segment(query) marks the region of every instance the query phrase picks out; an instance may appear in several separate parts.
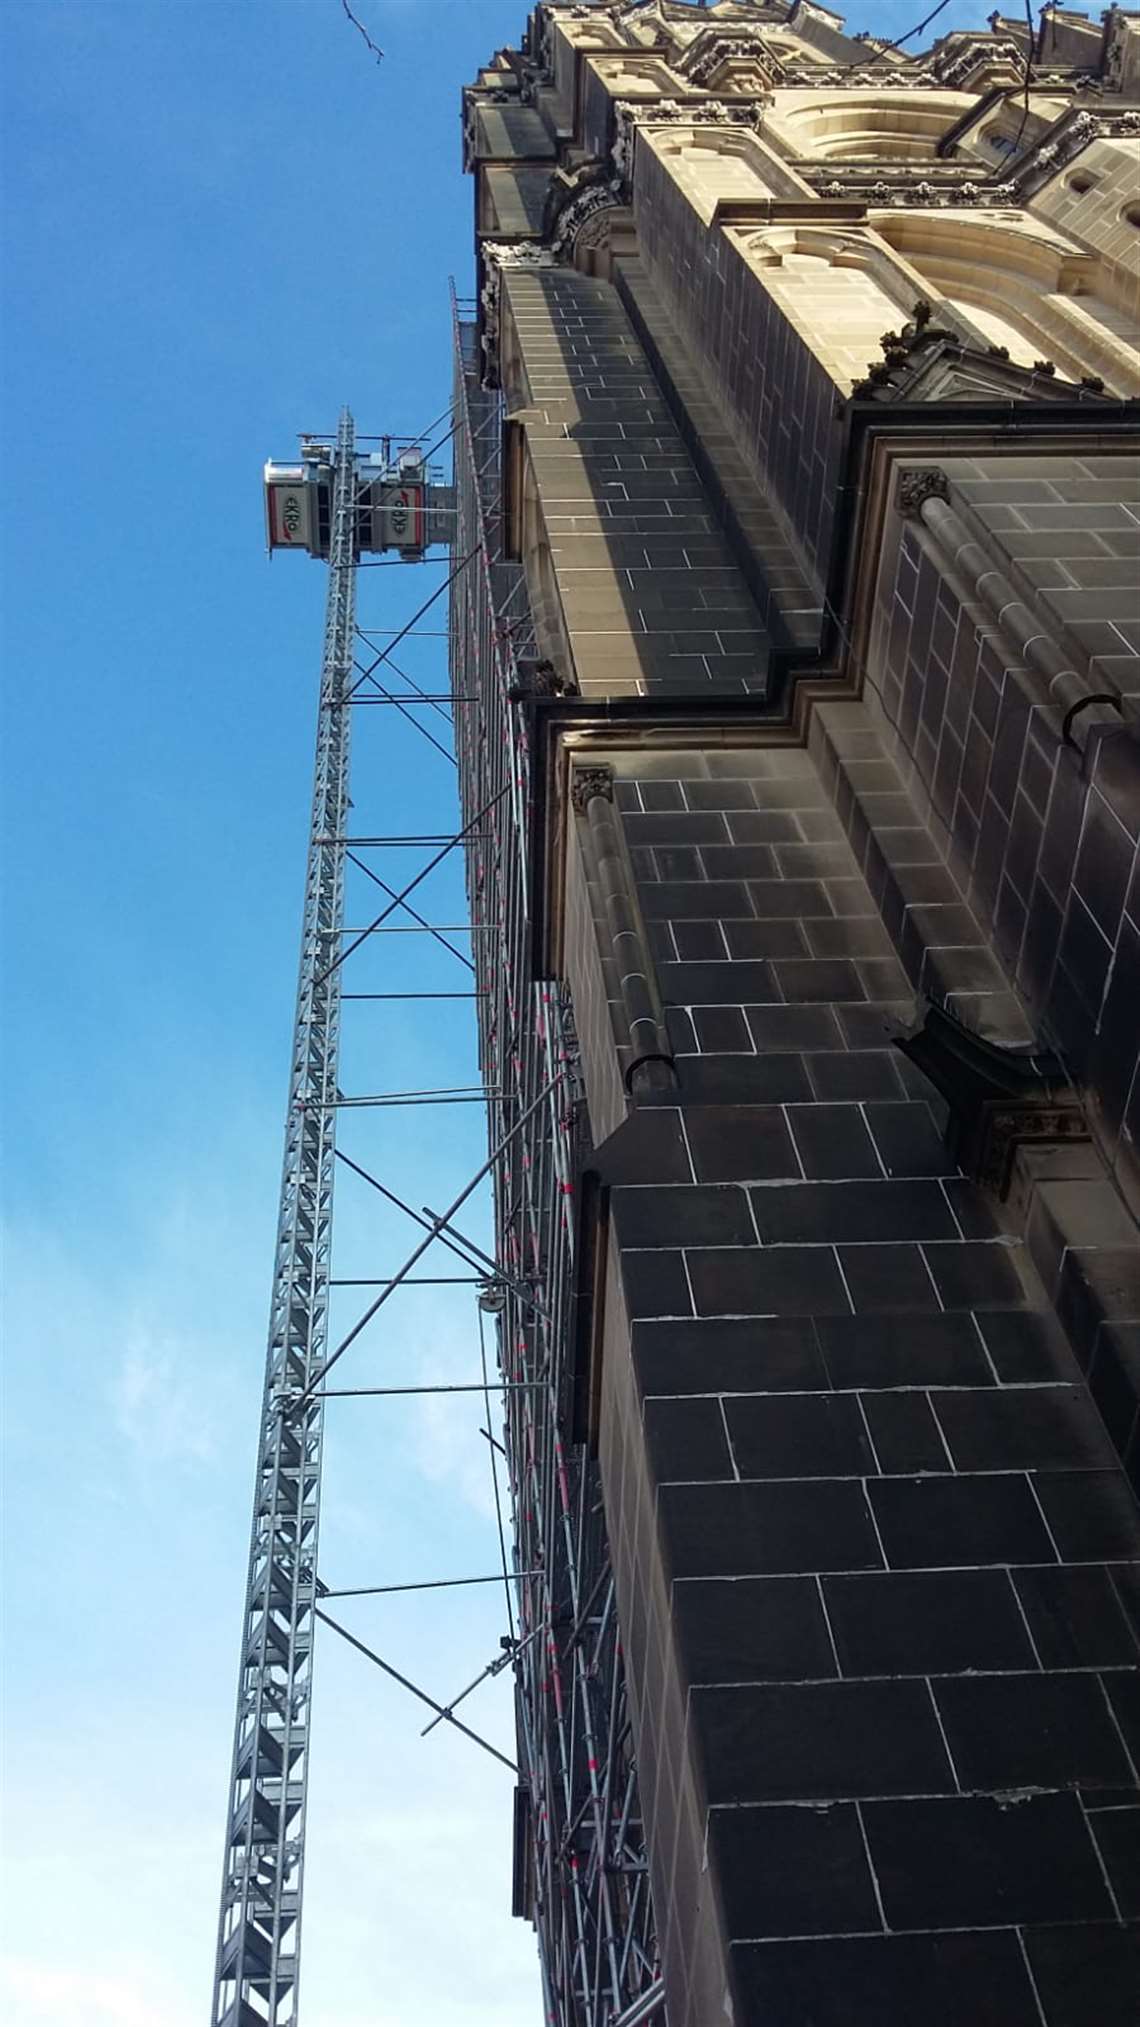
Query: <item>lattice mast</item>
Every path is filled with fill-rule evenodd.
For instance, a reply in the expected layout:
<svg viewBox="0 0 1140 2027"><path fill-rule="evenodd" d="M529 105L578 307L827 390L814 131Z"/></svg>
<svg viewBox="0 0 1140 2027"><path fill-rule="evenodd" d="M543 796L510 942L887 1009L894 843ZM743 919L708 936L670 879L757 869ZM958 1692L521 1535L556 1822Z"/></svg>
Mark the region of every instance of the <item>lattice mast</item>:
<svg viewBox="0 0 1140 2027"><path fill-rule="evenodd" d="M344 918L344 874L355 597L357 467L352 416L345 409L339 425L332 477L328 579L313 796L287 1122L242 1644L212 2019L216 2027L283 2027L297 2019L300 1927L312 1672L323 1405L318 1397L301 1398L326 1357L340 1008L340 939Z"/></svg>

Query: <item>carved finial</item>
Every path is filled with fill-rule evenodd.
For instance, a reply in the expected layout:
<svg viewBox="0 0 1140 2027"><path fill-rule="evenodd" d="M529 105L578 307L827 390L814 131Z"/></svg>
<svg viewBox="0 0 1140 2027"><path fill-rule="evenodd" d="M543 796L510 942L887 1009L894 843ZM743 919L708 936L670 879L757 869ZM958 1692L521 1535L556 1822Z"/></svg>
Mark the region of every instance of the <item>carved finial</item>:
<svg viewBox="0 0 1140 2027"><path fill-rule="evenodd" d="M907 518L918 518L924 503L930 499L950 500L949 481L944 471L936 467L906 469L900 476L896 496L896 505L900 513Z"/></svg>
<svg viewBox="0 0 1140 2027"><path fill-rule="evenodd" d="M572 805L577 814L584 815L591 800L599 795L612 803L614 790L614 777L611 769L607 767L576 769L572 775L570 792Z"/></svg>

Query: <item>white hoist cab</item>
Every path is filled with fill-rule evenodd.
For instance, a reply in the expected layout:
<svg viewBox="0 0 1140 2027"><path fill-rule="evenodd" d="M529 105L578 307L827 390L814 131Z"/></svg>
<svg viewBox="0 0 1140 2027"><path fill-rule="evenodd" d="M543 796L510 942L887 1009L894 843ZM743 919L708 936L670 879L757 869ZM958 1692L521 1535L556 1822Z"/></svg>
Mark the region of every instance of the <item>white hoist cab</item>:
<svg viewBox="0 0 1140 2027"><path fill-rule="evenodd" d="M358 552L393 551L409 562L421 559L427 548L451 541L454 510L454 488L434 484L420 449L411 446L394 452L390 449L357 457L356 542ZM299 464L267 462L264 468L266 530L268 550L303 549L315 558L328 559L335 455L332 444L308 437L303 439Z"/></svg>

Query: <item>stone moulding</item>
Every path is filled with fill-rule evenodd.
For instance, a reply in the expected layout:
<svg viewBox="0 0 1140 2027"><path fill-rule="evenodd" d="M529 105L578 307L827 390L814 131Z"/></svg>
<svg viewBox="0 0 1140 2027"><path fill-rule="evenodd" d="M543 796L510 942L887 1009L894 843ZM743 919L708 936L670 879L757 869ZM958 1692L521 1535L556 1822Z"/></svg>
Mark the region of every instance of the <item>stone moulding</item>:
<svg viewBox="0 0 1140 2027"><path fill-rule="evenodd" d="M508 242L484 241L480 248L484 277L479 299L484 388L498 386L498 345L499 341L502 273L505 268L532 269L551 268L555 263L555 256L549 248L531 241Z"/></svg>
<svg viewBox="0 0 1140 2027"><path fill-rule="evenodd" d="M629 1057L623 1074L626 1091L633 1095L637 1084L652 1087L671 1082L675 1074L673 1054L656 985L656 972L645 934L635 887L614 804L614 776L607 766L573 769L570 781L570 802L583 824L592 878L600 896L613 971L617 979L628 1040Z"/></svg>

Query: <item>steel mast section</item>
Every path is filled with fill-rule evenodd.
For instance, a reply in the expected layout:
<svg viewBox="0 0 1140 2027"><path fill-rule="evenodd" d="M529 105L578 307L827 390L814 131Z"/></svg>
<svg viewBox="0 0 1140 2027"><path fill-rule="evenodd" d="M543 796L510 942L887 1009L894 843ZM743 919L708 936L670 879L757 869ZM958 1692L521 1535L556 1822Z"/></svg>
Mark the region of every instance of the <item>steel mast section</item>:
<svg viewBox="0 0 1140 2027"><path fill-rule="evenodd" d="M328 581L311 823L284 1159L242 1643L212 2018L216 2027L282 2027L296 2022L321 1466L323 1401L304 1394L326 1357L340 1008L340 935L344 919L344 875L355 594L357 469L353 420L346 408L340 419L332 478Z"/></svg>

